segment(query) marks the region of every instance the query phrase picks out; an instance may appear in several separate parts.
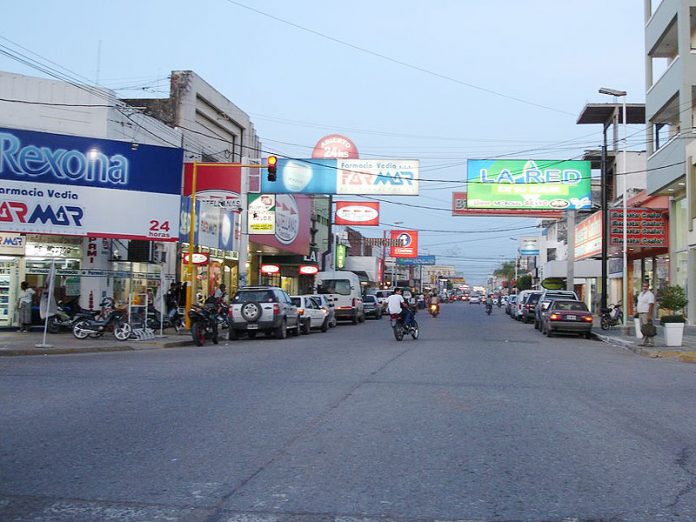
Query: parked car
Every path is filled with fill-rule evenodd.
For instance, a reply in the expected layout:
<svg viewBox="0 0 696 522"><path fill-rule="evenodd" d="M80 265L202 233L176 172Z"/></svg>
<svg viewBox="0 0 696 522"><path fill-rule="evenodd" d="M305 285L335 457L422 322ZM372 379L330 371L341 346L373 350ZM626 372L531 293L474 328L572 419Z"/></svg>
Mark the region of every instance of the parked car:
<svg viewBox="0 0 696 522"><path fill-rule="evenodd" d="M365 321L360 283L358 276L354 273L349 271L323 271L317 273L316 277L317 293L327 296L334 305L336 318L338 320L350 320L354 324Z"/></svg>
<svg viewBox="0 0 696 522"><path fill-rule="evenodd" d="M542 324L542 333L550 337L554 334L559 332L576 333L582 335L587 339L591 339L591 334L593 322L593 318L587 307L583 302L575 300L553 300L544 316L544 320Z"/></svg>
<svg viewBox="0 0 696 522"><path fill-rule="evenodd" d="M392 290L378 290L374 294L383 310L386 308L386 302L388 298L393 292Z"/></svg>
<svg viewBox="0 0 696 522"><path fill-rule="evenodd" d="M337 325L337 321L335 315L335 308L326 295L314 294L310 296L316 303L324 312L328 319L328 327L333 328Z"/></svg>
<svg viewBox="0 0 696 522"><path fill-rule="evenodd" d="M472 294L469 298L469 304L480 304L481 302L481 298L480 296L476 294Z"/></svg>
<svg viewBox="0 0 696 522"><path fill-rule="evenodd" d="M525 323L530 323L534 321L535 315L535 308L542 294L542 291L532 291L526 296L525 301L521 310L521 320Z"/></svg>
<svg viewBox="0 0 696 522"><path fill-rule="evenodd" d="M574 291L562 290L545 290L542 294L535 308L534 327L539 330L541 330L541 326L542 314L544 314L552 301L556 299L579 300L577 295Z"/></svg>
<svg viewBox="0 0 696 522"><path fill-rule="evenodd" d="M321 329L322 332L326 332L329 328L328 323L328 317L315 301L310 295L304 295L302 296L290 296L293 304L297 307L301 325L301 333L305 334L309 334L311 329Z"/></svg>
<svg viewBox="0 0 696 522"><path fill-rule="evenodd" d="M298 311L286 292L280 288L268 286L255 286L240 288L232 298L228 310L228 320L229 326L228 337L231 341L237 339L240 333L246 333L249 338L255 338L258 332L264 332L268 337L272 334L279 339L287 337L288 330L294 335L299 335L301 326Z"/></svg>
<svg viewBox="0 0 696 522"><path fill-rule="evenodd" d="M513 309L516 305L517 297L519 296L515 295L510 295L505 306L505 313L509 315L511 315Z"/></svg>
<svg viewBox="0 0 696 522"><path fill-rule="evenodd" d="M363 302L364 312L366 317L373 317L376 319L381 319L383 311L382 312L382 307L375 295L368 295L363 298Z"/></svg>

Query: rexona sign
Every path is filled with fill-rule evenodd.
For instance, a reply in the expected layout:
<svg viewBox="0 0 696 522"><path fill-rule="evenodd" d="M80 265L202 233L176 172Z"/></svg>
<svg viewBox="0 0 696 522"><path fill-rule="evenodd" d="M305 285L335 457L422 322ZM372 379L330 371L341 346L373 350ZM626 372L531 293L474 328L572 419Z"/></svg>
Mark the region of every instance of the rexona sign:
<svg viewBox="0 0 696 522"><path fill-rule="evenodd" d="M336 204L335 225L360 226L379 226L379 202L358 202L338 201Z"/></svg>
<svg viewBox="0 0 696 522"><path fill-rule="evenodd" d="M310 159L278 159L276 181L269 181L266 176L262 176L261 185L261 193L331 194L346 195L368 194L373 195L419 195L419 160Z"/></svg>
<svg viewBox="0 0 696 522"><path fill-rule="evenodd" d="M0 129L0 231L27 233L127 238L174 241L178 238L182 156L182 149L143 145L132 151L131 142L124 142L11 129Z"/></svg>
<svg viewBox="0 0 696 522"><path fill-rule="evenodd" d="M467 208L520 209L538 210L542 209L557 210L580 209L591 208L591 169L589 161L529 160L469 160L467 164Z"/></svg>

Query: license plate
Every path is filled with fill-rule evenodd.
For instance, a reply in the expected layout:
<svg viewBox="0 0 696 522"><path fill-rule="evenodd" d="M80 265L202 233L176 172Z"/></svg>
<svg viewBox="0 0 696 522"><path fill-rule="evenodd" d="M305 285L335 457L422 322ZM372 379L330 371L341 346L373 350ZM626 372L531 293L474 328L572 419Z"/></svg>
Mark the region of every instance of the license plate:
<svg viewBox="0 0 696 522"><path fill-rule="evenodd" d="M566 315L566 319L572 321L577 320L577 316L575 315Z"/></svg>
<svg viewBox="0 0 696 522"><path fill-rule="evenodd" d="M249 323L247 326L247 328L252 330L257 329L258 329L258 324L254 323Z"/></svg>

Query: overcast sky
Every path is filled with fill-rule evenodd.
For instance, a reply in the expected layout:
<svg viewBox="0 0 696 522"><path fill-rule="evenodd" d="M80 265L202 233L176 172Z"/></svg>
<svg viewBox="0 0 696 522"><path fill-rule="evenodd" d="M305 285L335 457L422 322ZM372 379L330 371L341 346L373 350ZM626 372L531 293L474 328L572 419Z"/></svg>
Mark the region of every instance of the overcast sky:
<svg viewBox="0 0 696 522"><path fill-rule="evenodd" d="M114 89L124 97L146 96L161 97L168 95L168 74L173 70L193 70L251 116L266 150L306 158L319 137L336 132L350 137L365 157L420 158L423 181L419 197L390 198L382 207L382 228L364 229L366 235L377 236L394 221L421 231L421 253L436 254L440 264L455 264L472 283L479 282L504 259L514 258L518 244L510 238L540 233L532 219L451 217L451 191L463 188L454 182L466 178L466 159L506 156L536 159L570 159L601 143L601 126L577 126L576 120L585 103L613 101L597 93L599 86L629 91L628 102L644 102L644 28L642 3L631 0L467 0L431 1L391 0L373 1L245 0L54 1L26 0L3 3L0 36L91 80ZM43 74L0 55L0 70L39 76ZM640 135L631 139L632 148L644 150Z"/></svg>

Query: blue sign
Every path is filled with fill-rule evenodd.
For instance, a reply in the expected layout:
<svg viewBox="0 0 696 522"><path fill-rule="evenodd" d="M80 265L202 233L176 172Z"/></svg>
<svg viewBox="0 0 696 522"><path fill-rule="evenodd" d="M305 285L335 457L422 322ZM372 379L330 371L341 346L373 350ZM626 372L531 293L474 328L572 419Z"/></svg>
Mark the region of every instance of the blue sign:
<svg viewBox="0 0 696 522"><path fill-rule="evenodd" d="M411 266L416 265L436 265L436 256L432 255L420 255L414 258L396 258L398 266L399 265Z"/></svg>
<svg viewBox="0 0 696 522"><path fill-rule="evenodd" d="M301 193L308 194L336 194L337 184L337 160L333 159L278 159L276 181L267 181L266 170L262 171L261 192L268 194L290 193L295 194Z"/></svg>
<svg viewBox="0 0 696 522"><path fill-rule="evenodd" d="M231 251L235 250L235 244L234 239L236 215L233 211L225 209L216 209L219 213L219 218L217 237L212 239L208 237L203 241L198 233L201 226L201 203L198 199L196 202L196 222L194 228L194 244L211 248L215 248L226 251ZM191 212L191 197L182 197L181 201L180 214L179 241L183 243L188 243L189 239Z"/></svg>
<svg viewBox="0 0 696 522"><path fill-rule="evenodd" d="M148 192L179 195L181 191L183 152L181 148L165 147L139 144L136 149L128 142L13 129L0 128L0 180L126 190L137 192Z"/></svg>

